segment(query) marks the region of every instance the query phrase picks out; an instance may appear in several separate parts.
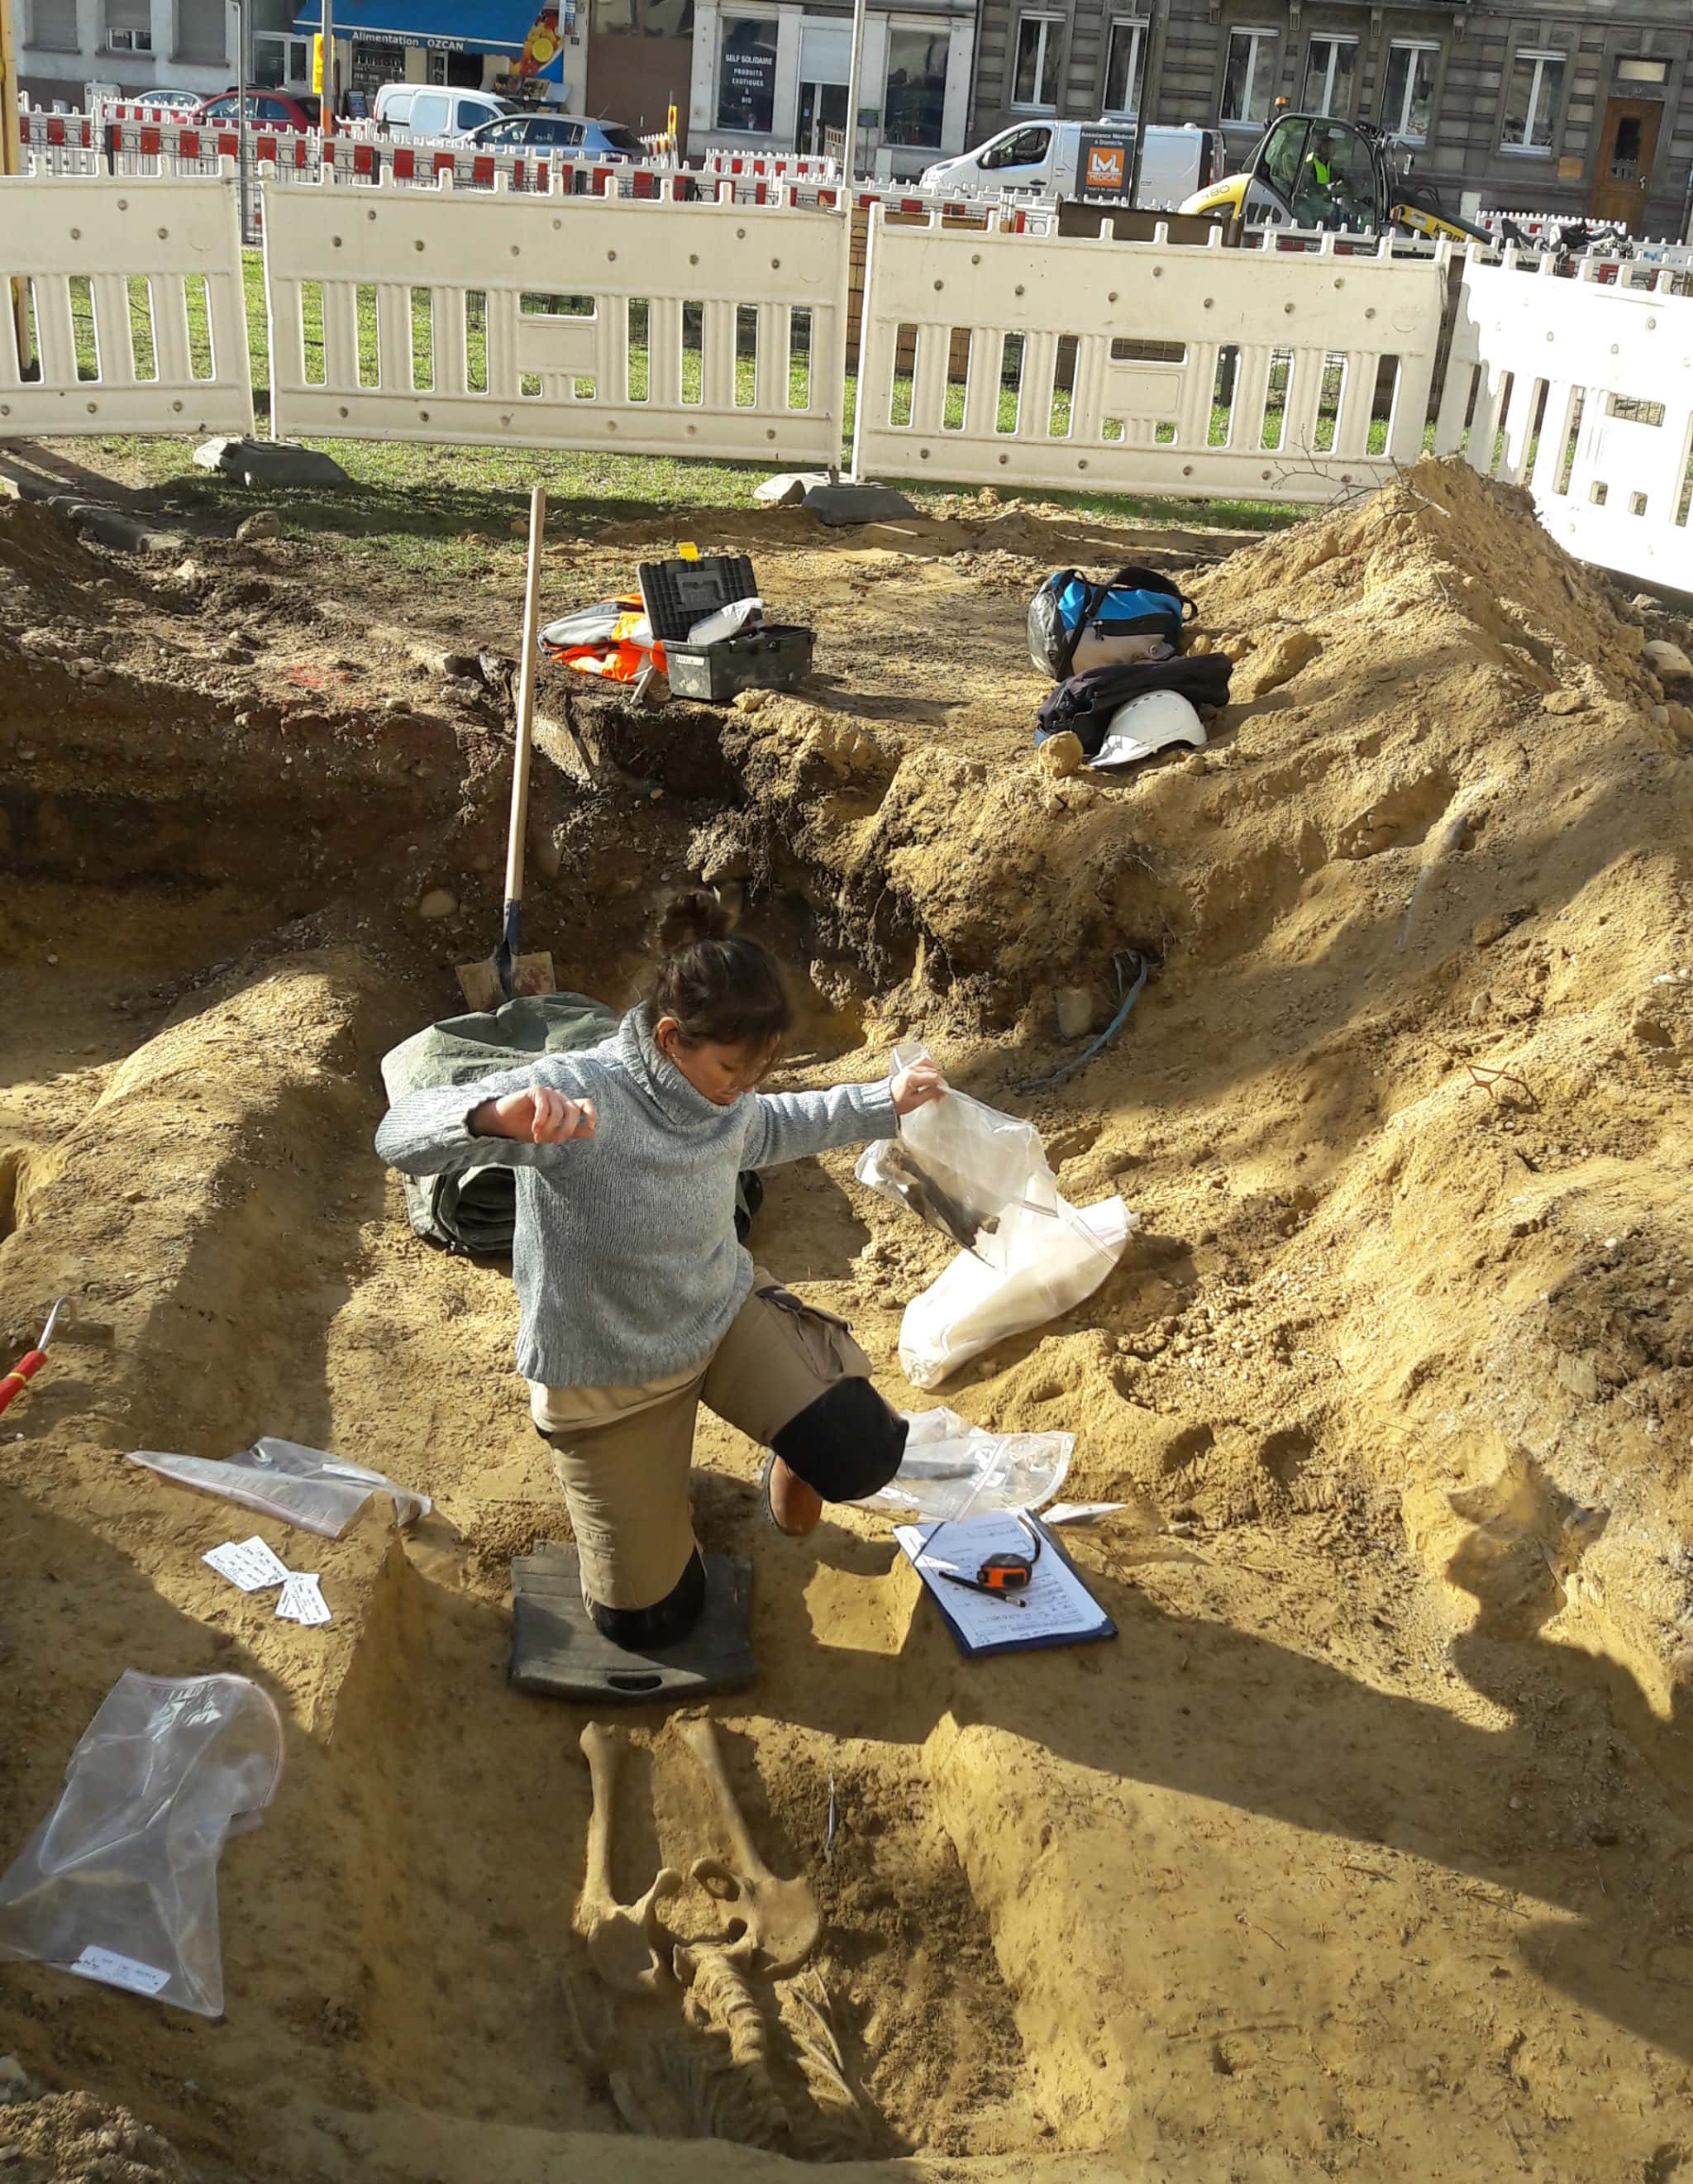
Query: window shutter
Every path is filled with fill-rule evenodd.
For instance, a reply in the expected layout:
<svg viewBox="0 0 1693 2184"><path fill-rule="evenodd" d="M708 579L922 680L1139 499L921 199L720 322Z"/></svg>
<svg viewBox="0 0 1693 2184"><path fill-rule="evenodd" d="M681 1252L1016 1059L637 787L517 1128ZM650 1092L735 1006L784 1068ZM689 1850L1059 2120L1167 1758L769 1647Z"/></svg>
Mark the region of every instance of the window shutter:
<svg viewBox="0 0 1693 2184"><path fill-rule="evenodd" d="M176 58L221 65L227 58L225 0L177 0L177 44Z"/></svg>
<svg viewBox="0 0 1693 2184"><path fill-rule="evenodd" d="M31 0L30 20L31 44L44 50L75 53L78 50L75 0Z"/></svg>
<svg viewBox="0 0 1693 2184"><path fill-rule="evenodd" d="M104 0L104 20L108 29L126 31L148 31L151 24L150 0Z"/></svg>

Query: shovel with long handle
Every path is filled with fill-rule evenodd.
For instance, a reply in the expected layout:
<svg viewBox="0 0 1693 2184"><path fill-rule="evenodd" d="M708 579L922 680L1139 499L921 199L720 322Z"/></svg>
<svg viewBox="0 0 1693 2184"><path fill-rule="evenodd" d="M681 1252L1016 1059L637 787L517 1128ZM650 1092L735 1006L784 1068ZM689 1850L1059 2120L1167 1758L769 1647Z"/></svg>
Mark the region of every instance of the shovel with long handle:
<svg viewBox="0 0 1693 2184"><path fill-rule="evenodd" d="M549 994L556 989L550 952L521 954L522 889L537 650L540 560L546 514L546 488L537 484L532 490L526 590L504 907L500 939L492 958L458 967L458 976L467 1006L475 1010L491 1011L512 995Z"/></svg>

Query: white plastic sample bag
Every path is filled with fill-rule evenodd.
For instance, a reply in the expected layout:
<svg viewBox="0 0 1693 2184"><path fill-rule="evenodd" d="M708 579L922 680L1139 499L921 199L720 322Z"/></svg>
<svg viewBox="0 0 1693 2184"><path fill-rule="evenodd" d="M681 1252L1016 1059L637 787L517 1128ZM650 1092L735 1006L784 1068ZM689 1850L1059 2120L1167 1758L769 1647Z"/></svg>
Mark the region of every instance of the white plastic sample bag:
<svg viewBox="0 0 1693 2184"><path fill-rule="evenodd" d="M228 1674L174 1680L125 1671L72 1753L59 1802L0 1882L0 1957L32 1959L210 2016L222 2014L223 1987L216 1886L217 1861L227 1835L256 1825L279 1785L284 1760L282 1722L271 1699L249 1679Z"/></svg>
<svg viewBox="0 0 1693 2184"><path fill-rule="evenodd" d="M908 1209L968 1251L983 1255L1010 1206L1029 1206L1050 1212L1057 1205L1057 1189L1036 1128L955 1090L902 1119L898 1137L871 1144L857 1163L857 1178ZM894 1050L894 1072L930 1058L921 1045Z"/></svg>
<svg viewBox="0 0 1693 2184"><path fill-rule="evenodd" d="M326 1538L341 1538L376 1492L392 1496L397 1524L405 1527L432 1511L430 1497L404 1488L379 1472L344 1462L324 1451L267 1435L227 1460L215 1460L148 1451L130 1452L128 1460L178 1484L208 1493Z"/></svg>
<svg viewBox="0 0 1693 2184"><path fill-rule="evenodd" d="M1138 1219L1117 1197L1078 1212L1061 1197L1050 1214L1021 1206L1008 1209L982 1256L962 1251L932 1284L908 1304L900 1325L899 1355L902 1368L914 1387L933 1388L969 1360L1000 1341L1061 1315L1093 1294L1117 1263Z"/></svg>
<svg viewBox="0 0 1693 2184"><path fill-rule="evenodd" d="M960 1256L905 1308L899 1346L902 1367L912 1384L927 1390L993 1344L1062 1314L1092 1294L1115 1266L1138 1219L1117 1197L1080 1212L1061 1196L1036 1128L955 1090L902 1120L899 1138L871 1145L857 1164L857 1178L915 1212L961 1245ZM922 1046L895 1049L894 1072L928 1057Z"/></svg>
<svg viewBox="0 0 1693 2184"><path fill-rule="evenodd" d="M884 1488L861 1500L860 1506L894 1515L900 1520L952 1521L970 1514L1041 1507L1064 1484L1073 1451L1075 1436L1065 1432L1000 1435L973 1425L947 1407L907 1414L909 1434L899 1471Z"/></svg>

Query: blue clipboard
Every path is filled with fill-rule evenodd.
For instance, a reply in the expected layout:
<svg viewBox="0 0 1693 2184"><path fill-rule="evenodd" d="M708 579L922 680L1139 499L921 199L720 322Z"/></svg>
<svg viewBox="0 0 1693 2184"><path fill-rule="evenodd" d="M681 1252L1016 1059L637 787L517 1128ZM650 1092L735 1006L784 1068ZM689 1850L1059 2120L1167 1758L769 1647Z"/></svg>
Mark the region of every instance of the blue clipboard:
<svg viewBox="0 0 1693 2184"><path fill-rule="evenodd" d="M1029 1606L1020 1608L1015 1599L991 1598L948 1584L943 1577L923 1568L921 1557L942 1534L967 1532L974 1520L966 1518L943 1524L897 1527L895 1536L966 1658L979 1658L1112 1640L1119 1635L1113 1619L1093 1596L1079 1571L1049 1527L1031 1513L1022 1518L1039 1535L1042 1549L1029 1592ZM1043 1570L1063 1574L1061 1600L1037 1599Z"/></svg>

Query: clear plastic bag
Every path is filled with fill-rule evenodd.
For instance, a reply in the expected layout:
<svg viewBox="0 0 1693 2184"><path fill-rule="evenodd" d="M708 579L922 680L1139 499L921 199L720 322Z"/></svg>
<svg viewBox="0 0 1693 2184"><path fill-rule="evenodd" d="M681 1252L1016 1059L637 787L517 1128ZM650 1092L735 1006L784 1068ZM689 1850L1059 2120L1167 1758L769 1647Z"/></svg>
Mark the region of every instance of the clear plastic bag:
<svg viewBox="0 0 1693 2184"><path fill-rule="evenodd" d="M217 1861L227 1835L256 1825L281 1779L284 1730L275 1704L256 1684L233 1674L174 1680L125 1671L72 1752L59 1802L0 1882L0 1956L34 1959L210 2016L222 2014L223 1986L216 1885Z"/></svg>
<svg viewBox="0 0 1693 2184"><path fill-rule="evenodd" d="M973 1425L944 1407L906 1414L910 1429L904 1457L896 1477L876 1494L862 1498L860 1506L908 1520L915 1514L920 1520L950 1521L972 1513L1039 1507L1058 1491L1068 1473L1075 1436L1065 1432L999 1435Z"/></svg>
<svg viewBox="0 0 1693 2184"><path fill-rule="evenodd" d="M986 1240L995 1234L1009 1207L1022 1206L1051 1211L1057 1202L1056 1185L1034 1124L1002 1113L955 1089L902 1120L899 1137L872 1144L860 1158L855 1172L860 1180L911 1212L966 1250L986 1256ZM894 1050L894 1072L930 1058L925 1048L912 1045Z"/></svg>
<svg viewBox="0 0 1693 2184"><path fill-rule="evenodd" d="M430 1497L403 1487L379 1472L342 1461L327 1452L272 1437L263 1437L248 1449L222 1461L148 1451L130 1452L128 1460L191 1489L213 1495L328 1539L341 1538L377 1491L392 1496L397 1524L404 1527L431 1512Z"/></svg>
<svg viewBox="0 0 1693 2184"><path fill-rule="evenodd" d="M992 1264L983 1256L961 1252L925 1290L909 1302L902 1319L899 1352L902 1368L913 1386L928 1390L994 1344L1061 1315L1093 1294L1117 1263L1138 1220L1117 1197L1080 1212L1060 1197L1050 1213L1021 1206L1009 1209L988 1245Z"/></svg>

